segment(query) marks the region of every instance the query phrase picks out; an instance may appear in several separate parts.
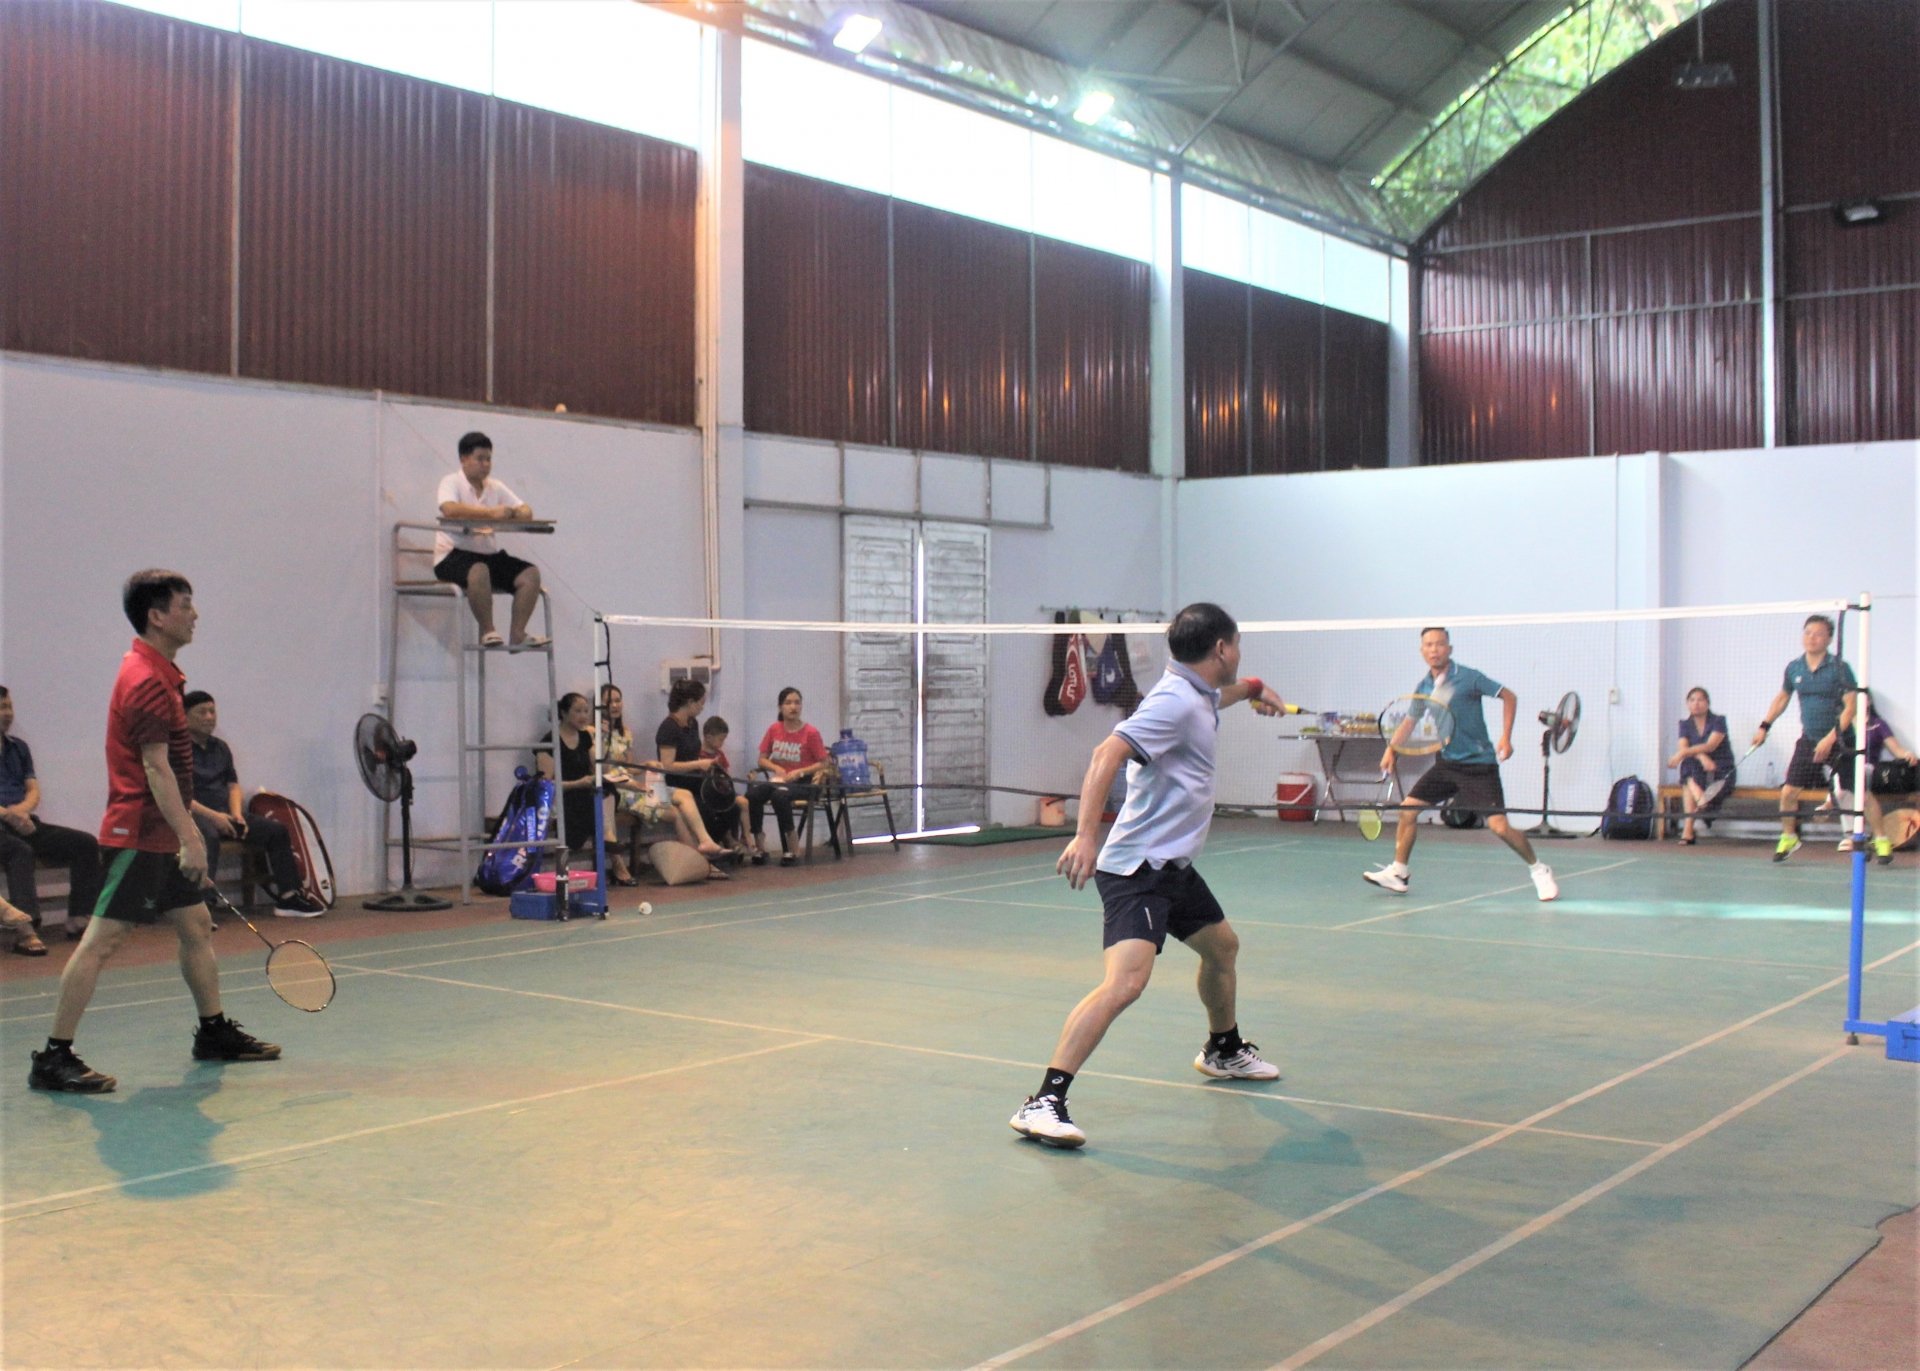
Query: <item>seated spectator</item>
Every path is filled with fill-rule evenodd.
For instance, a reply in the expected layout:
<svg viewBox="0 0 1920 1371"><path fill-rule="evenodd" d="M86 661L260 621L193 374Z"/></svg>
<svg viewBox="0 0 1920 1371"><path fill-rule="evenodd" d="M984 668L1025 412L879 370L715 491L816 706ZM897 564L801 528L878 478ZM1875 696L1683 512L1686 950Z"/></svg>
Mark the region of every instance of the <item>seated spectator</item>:
<svg viewBox="0 0 1920 1371"><path fill-rule="evenodd" d="M633 870L638 864L642 825L664 821L671 816L671 806L653 799L651 789L627 770L635 764L632 735L625 719L623 691L610 681L601 687L602 723L598 731L607 792L605 803L609 880L624 887L638 884Z"/></svg>
<svg viewBox="0 0 1920 1371"><path fill-rule="evenodd" d="M0 899L0 928L11 944L10 951L16 955L38 957L47 955L48 950L35 931L31 917L4 899Z"/></svg>
<svg viewBox="0 0 1920 1371"><path fill-rule="evenodd" d="M68 938L77 940L88 925L101 888L102 870L98 841L92 834L44 822L35 816L42 799L30 747L11 732L16 714L8 689L0 685L0 862L6 869L10 900L37 926L43 922L35 875L36 860L67 867L69 884L65 927Z"/></svg>
<svg viewBox="0 0 1920 1371"><path fill-rule="evenodd" d="M1920 759L1896 738L1891 728L1878 713L1869 690L1862 690L1861 699L1866 721L1864 733L1868 780L1868 789L1862 806L1873 854L1880 865L1892 864L1894 843L1888 832L1882 802L1871 786L1875 770L1889 755L1912 764ZM1849 810L1853 808L1854 769L1849 756L1839 768L1840 796L1841 808ZM1851 835L1841 840L1839 850L1846 853L1854 849Z"/></svg>
<svg viewBox="0 0 1920 1371"><path fill-rule="evenodd" d="M793 807L795 800L815 801L819 795L819 782L834 770L834 763L819 731L801 718L803 699L799 689L789 686L778 692L778 718L764 733L759 749L758 765L769 777L767 784L749 789L751 831L758 842L762 829L766 804L770 802L774 808L783 851L780 865L791 866L797 860L793 845Z"/></svg>
<svg viewBox="0 0 1920 1371"><path fill-rule="evenodd" d="M1736 783L1735 762L1725 717L1711 713L1709 694L1703 687L1694 687L1686 696L1688 715L1678 725L1679 745L1666 765L1679 768L1686 817L1680 842L1691 846L1697 839L1696 820L1708 821L1730 795Z"/></svg>
<svg viewBox="0 0 1920 1371"><path fill-rule="evenodd" d="M689 810L697 816L697 808L687 791L660 786L666 797L657 794L652 779L661 775L657 762L635 757L633 739L625 722L623 693L611 682L602 687L602 711L607 723L606 771L604 777L614 821L608 832L619 834L617 850L609 846L609 880L622 885L638 885L634 870L641 862L641 848L648 845L645 826L666 823L673 825L678 842L699 850L701 840L687 821Z"/></svg>
<svg viewBox="0 0 1920 1371"><path fill-rule="evenodd" d="M435 534L434 574L437 579L463 588L485 647L500 647L504 643L494 625L493 593L512 595L509 637L504 644L512 651L544 646L548 640L542 635L529 635L526 629L540 596L541 580L538 568L501 550L490 526L462 533L441 530ZM533 510L491 474L493 456L491 440L482 432L469 432L457 441L461 471L445 476L438 487L438 514L442 520L482 520L491 523L532 520Z"/></svg>
<svg viewBox="0 0 1920 1371"><path fill-rule="evenodd" d="M730 728L724 719L716 715L708 718L701 728L702 756L713 763L699 792L700 807L709 832L720 842L733 842L736 854L758 865L764 864L767 858L749 824L750 803L747 795L737 793L730 776L730 767L724 748Z"/></svg>
<svg viewBox="0 0 1920 1371"><path fill-rule="evenodd" d="M559 789L562 801L567 845L572 852L591 848L594 835L593 794L593 744L592 709L586 695L571 691L558 700L559 728ZM546 780L555 778L551 731L541 741L548 746L535 750L537 773Z"/></svg>
<svg viewBox="0 0 1920 1371"><path fill-rule="evenodd" d="M192 741L194 789L189 810L206 846L209 880L217 874L222 840L239 840L265 857L270 874L269 895L279 916L297 918L320 917L327 907L306 893L287 829L272 818L248 818L244 812L241 788L230 747L216 735L218 720L216 700L206 691L191 691L184 696L188 732Z"/></svg>
<svg viewBox="0 0 1920 1371"><path fill-rule="evenodd" d="M685 678L674 682L669 694L669 711L655 732L657 759L651 768L664 773L671 798L696 838L695 848L706 856L722 855L729 851L714 840L701 812L697 798L702 777L714 765L713 759L702 756L701 733L696 721L706 695L705 685Z"/></svg>

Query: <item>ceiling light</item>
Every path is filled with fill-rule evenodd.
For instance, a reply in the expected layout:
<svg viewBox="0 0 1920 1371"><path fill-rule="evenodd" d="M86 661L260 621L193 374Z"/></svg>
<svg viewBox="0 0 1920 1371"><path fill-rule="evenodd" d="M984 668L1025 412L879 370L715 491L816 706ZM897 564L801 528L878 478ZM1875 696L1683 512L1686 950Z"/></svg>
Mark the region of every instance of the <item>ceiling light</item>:
<svg viewBox="0 0 1920 1371"><path fill-rule="evenodd" d="M863 14L852 14L844 20L833 40L834 47L856 55L863 51L881 31L882 25L879 19Z"/></svg>
<svg viewBox="0 0 1920 1371"><path fill-rule="evenodd" d="M1088 125L1095 124L1109 113L1115 103L1114 96L1110 92L1096 90L1088 93L1082 98L1072 116L1075 121Z"/></svg>
<svg viewBox="0 0 1920 1371"><path fill-rule="evenodd" d="M1886 216L1885 207L1873 199L1839 202L1835 207L1835 217L1842 227L1861 227L1880 223Z"/></svg>

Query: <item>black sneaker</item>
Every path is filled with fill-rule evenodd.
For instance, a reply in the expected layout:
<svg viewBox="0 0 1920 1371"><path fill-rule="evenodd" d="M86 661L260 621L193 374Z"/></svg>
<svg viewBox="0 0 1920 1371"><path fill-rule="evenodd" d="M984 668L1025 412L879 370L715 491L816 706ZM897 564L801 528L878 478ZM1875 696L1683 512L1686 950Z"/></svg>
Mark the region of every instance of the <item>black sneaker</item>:
<svg viewBox="0 0 1920 1371"><path fill-rule="evenodd" d="M282 1049L277 1045L263 1042L244 1032L238 1023L224 1016L210 1024L202 1024L195 1033L192 1054L195 1060L241 1061L260 1061L279 1059Z"/></svg>
<svg viewBox="0 0 1920 1371"><path fill-rule="evenodd" d="M106 1093L114 1090L117 1084L116 1079L93 1070L69 1048L51 1048L31 1053L32 1063L29 1076L30 1088L46 1091L78 1093Z"/></svg>

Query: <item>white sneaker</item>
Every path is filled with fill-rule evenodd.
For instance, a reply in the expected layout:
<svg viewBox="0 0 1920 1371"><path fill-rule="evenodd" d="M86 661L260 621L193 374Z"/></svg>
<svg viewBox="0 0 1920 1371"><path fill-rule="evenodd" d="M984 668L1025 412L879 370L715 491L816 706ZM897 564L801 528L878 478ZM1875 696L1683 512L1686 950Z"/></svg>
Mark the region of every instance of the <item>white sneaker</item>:
<svg viewBox="0 0 1920 1371"><path fill-rule="evenodd" d="M1079 1148L1087 1141L1086 1135L1069 1117L1065 1100L1059 1097L1043 1095L1029 1097L1009 1122L1015 1131L1044 1144L1063 1149Z"/></svg>
<svg viewBox="0 0 1920 1371"><path fill-rule="evenodd" d="M1393 871L1392 866L1384 866L1377 869L1364 872L1363 879L1395 894L1406 894L1409 886L1408 878Z"/></svg>
<svg viewBox="0 0 1920 1371"><path fill-rule="evenodd" d="M1230 1078L1256 1080L1273 1080L1280 1076L1280 1068L1260 1058L1256 1045L1244 1042L1235 1053L1221 1055L1205 1049L1194 1059L1194 1066L1201 1074L1218 1079Z"/></svg>
<svg viewBox="0 0 1920 1371"><path fill-rule="evenodd" d="M1545 902L1555 900L1560 892L1551 869L1543 861L1530 867L1529 871L1540 901Z"/></svg>

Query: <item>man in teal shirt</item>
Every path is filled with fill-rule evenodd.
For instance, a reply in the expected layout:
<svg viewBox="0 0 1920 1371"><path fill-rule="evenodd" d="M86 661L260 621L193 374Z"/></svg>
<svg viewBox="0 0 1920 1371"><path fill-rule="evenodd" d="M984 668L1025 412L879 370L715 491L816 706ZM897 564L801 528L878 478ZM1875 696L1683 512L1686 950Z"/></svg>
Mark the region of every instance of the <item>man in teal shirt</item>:
<svg viewBox="0 0 1920 1371"><path fill-rule="evenodd" d="M1782 862L1800 847L1798 811L1801 790L1828 790L1833 782L1832 761L1844 738L1849 736L1857 703L1857 681L1847 664L1829 652L1834 632L1833 620L1817 613L1803 623L1803 654L1787 664L1780 689L1768 707L1752 739L1754 747L1764 742L1775 720L1784 712L1792 695L1799 694L1802 734L1796 742L1779 799L1782 829L1772 860Z"/></svg>
<svg viewBox="0 0 1920 1371"><path fill-rule="evenodd" d="M1362 874L1365 880L1396 895L1408 892L1410 874L1409 859L1415 842L1418 811L1428 805L1455 802L1465 810L1485 814L1488 829L1526 862L1540 901L1554 900L1559 892L1550 867L1538 859L1526 836L1508 823L1498 766L1512 755L1511 734L1518 704L1514 692L1475 669L1452 662L1450 635L1444 627L1423 628L1419 648L1429 671L1415 684L1413 694L1428 696L1446 706L1454 721L1452 735L1433 766L1414 786L1401 803L1393 863ZM1489 737L1482 700L1496 696L1504 707L1498 745ZM1391 738L1380 760L1383 774L1391 774L1396 753Z"/></svg>

